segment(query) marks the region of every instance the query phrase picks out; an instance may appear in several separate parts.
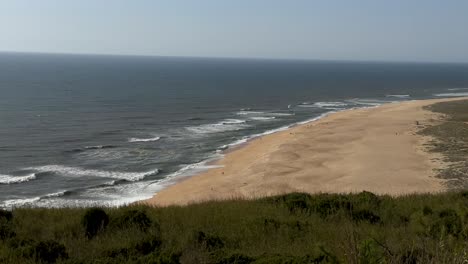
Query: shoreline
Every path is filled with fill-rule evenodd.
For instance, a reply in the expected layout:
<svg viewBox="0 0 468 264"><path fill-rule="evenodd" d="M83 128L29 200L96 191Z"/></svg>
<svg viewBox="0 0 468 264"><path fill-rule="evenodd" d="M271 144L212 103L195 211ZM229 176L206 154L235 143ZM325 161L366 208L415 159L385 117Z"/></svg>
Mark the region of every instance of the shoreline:
<svg viewBox="0 0 468 264"><path fill-rule="evenodd" d="M423 148L428 139L415 133L421 128L437 121L437 114L421 108L424 106L443 101L463 100L467 97L417 100L385 104L375 107L366 107L329 113L302 123L294 124L275 132L254 137L224 152L221 158L207 163L208 169L195 174L177 179L150 199L137 202L156 206L183 205L213 200L222 200L236 198L253 198L295 192L318 193L322 192L343 193L367 190L380 194L396 195L426 192L441 192L445 190L440 179L436 179L433 170L442 166L438 154L426 152ZM391 172L396 169L403 177ZM401 156L407 156L405 161Z"/></svg>

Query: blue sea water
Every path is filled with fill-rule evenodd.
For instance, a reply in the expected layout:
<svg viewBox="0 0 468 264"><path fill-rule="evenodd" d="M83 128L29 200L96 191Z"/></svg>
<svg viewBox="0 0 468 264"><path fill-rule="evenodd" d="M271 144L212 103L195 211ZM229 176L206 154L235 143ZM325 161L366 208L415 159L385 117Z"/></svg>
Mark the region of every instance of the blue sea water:
<svg viewBox="0 0 468 264"><path fill-rule="evenodd" d="M148 198L173 181L209 167L205 161L221 157L223 150L254 137L322 116L327 113L357 107L367 107L396 101L468 95L468 64L450 64L386 63L229 59L71 55L0 53L0 207L27 206L59 207L69 206L118 205Z"/></svg>

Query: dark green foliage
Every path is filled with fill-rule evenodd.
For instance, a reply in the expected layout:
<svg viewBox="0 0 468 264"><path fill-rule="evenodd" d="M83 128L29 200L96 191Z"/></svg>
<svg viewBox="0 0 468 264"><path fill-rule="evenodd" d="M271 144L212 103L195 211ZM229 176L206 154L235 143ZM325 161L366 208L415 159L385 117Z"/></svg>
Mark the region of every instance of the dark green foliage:
<svg viewBox="0 0 468 264"><path fill-rule="evenodd" d="M282 203L287 207L290 212L301 212L310 208L310 205L311 195L306 193L290 193L292 194L287 194L283 196L279 197L278 201Z"/></svg>
<svg viewBox="0 0 468 264"><path fill-rule="evenodd" d="M5 223L1 223L0 221L0 240L3 240L11 238L15 236L16 234L13 230L13 229L12 225Z"/></svg>
<svg viewBox="0 0 468 264"><path fill-rule="evenodd" d="M359 205L364 206L368 208L377 208L380 206L381 200L378 196L370 192L364 191L356 195L356 201Z"/></svg>
<svg viewBox="0 0 468 264"><path fill-rule="evenodd" d="M217 262L215 263L218 264L249 264L255 261L255 259L251 257L241 254L236 253L229 256L223 258Z"/></svg>
<svg viewBox="0 0 468 264"><path fill-rule="evenodd" d="M139 253L137 254L145 255L149 254L157 250L161 246L162 242L159 238L155 237L150 237L150 238L143 241L139 242L135 245L135 250Z"/></svg>
<svg viewBox="0 0 468 264"><path fill-rule="evenodd" d="M195 240L198 246L199 246L208 250L209 251L222 248L224 244L223 240L219 237L214 235L208 235L201 231L196 233L196 237Z"/></svg>
<svg viewBox="0 0 468 264"><path fill-rule="evenodd" d="M12 220L13 219L13 215L12 212L0 209L0 222L4 221L8 222Z"/></svg>
<svg viewBox="0 0 468 264"><path fill-rule="evenodd" d="M438 218L432 226L431 225L430 232L435 236L439 236L442 234L457 236L459 235L463 228L462 220L457 213L457 212L451 209L445 209L438 213Z"/></svg>
<svg viewBox="0 0 468 264"><path fill-rule="evenodd" d="M363 210L352 211L352 219L357 222L364 221L365 221L372 224L380 223L381 219L378 215L375 214L371 211L365 209Z"/></svg>
<svg viewBox="0 0 468 264"><path fill-rule="evenodd" d="M9 221L3 220L3 224L17 234L0 239L0 263L22 263L51 262L64 263L281 263L462 263L463 256L468 253L468 203L462 193L448 193L432 195L412 195L399 197L377 196L367 193L345 195L329 194L305 195L287 195L248 201L238 200L206 203L180 207L154 208L139 206L104 209L110 223L90 240L84 237L83 216L87 214L92 220L90 209L15 209L13 219ZM303 201L307 207L300 206L295 201ZM105 223L105 217L100 217L101 223Z"/></svg>
<svg viewBox="0 0 468 264"><path fill-rule="evenodd" d="M291 256L277 255L261 257L255 261L250 263L259 264L307 264L332 263L334 262L329 262L328 258L325 254L321 254L317 256L312 256L308 255L304 256Z"/></svg>
<svg viewBox="0 0 468 264"><path fill-rule="evenodd" d="M23 240L14 242L9 246L14 246L20 253L23 257L37 261L35 262L48 263L55 263L59 259L67 259L68 255L66 249L64 245L52 240L42 241L37 242L33 240Z"/></svg>
<svg viewBox="0 0 468 264"><path fill-rule="evenodd" d="M364 264L380 263L384 258L384 252L381 246L376 243L375 240L371 239L367 239L362 241L359 246L359 263Z"/></svg>
<svg viewBox="0 0 468 264"><path fill-rule="evenodd" d="M423 214L426 215L430 215L434 212L433 211L430 207L426 206L424 206L423 209Z"/></svg>
<svg viewBox="0 0 468 264"><path fill-rule="evenodd" d="M352 205L348 198L340 195L332 195L321 198L316 199L314 207L314 211L319 214L322 218L324 218L330 215L336 214L339 210L344 210L347 212L351 210L352 209Z"/></svg>
<svg viewBox="0 0 468 264"><path fill-rule="evenodd" d="M14 231L13 230L12 220L13 218L13 214L9 211L1 210L0 208L0 240L3 240L14 237L16 235Z"/></svg>
<svg viewBox="0 0 468 264"><path fill-rule="evenodd" d="M100 231L105 229L109 222L109 218L105 212L104 210L97 208L92 208L87 210L82 220L82 224L85 229L85 233L88 238L92 238Z"/></svg>
<svg viewBox="0 0 468 264"><path fill-rule="evenodd" d="M122 215L120 216L115 220L117 225L121 227L136 227L142 230L142 231L146 231L152 224L151 220L143 210L137 210L134 209L130 210L124 211Z"/></svg>

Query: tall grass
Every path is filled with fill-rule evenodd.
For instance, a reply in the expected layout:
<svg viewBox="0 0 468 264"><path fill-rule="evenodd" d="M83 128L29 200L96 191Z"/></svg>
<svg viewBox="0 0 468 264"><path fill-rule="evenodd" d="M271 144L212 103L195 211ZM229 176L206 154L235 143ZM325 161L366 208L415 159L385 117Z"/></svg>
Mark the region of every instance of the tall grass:
<svg viewBox="0 0 468 264"><path fill-rule="evenodd" d="M211 202L181 207L154 208L143 206L135 206L103 209L109 221L107 225L102 225L94 235L90 237L83 219L89 218L90 209L14 209L11 218L0 213L0 263L194 263L466 263L468 259L468 192L449 193L432 195L411 195L400 197L377 196L367 192L357 194L342 195L323 194L313 195L297 193L249 201L239 200Z"/></svg>

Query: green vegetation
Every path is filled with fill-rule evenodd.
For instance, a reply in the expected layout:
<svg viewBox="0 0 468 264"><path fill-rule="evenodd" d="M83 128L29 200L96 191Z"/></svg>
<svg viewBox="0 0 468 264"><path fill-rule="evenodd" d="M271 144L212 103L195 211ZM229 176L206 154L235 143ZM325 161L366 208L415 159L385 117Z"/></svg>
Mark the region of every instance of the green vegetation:
<svg viewBox="0 0 468 264"><path fill-rule="evenodd" d="M427 107L428 110L446 115L443 121L438 124L427 127L420 131L421 134L431 136L434 138L429 147L432 151L440 153L443 155L445 161L449 163L448 167L439 171L439 177L447 180L447 185L453 189L468 189L468 100L458 101L437 103Z"/></svg>
<svg viewBox="0 0 468 264"><path fill-rule="evenodd" d="M238 200L206 203L181 207L155 208L139 206L99 209L16 209L11 212L0 211L0 263L466 263L468 259L468 192L458 192L434 195L412 195L401 197L378 196L364 191L358 194L342 195L323 194L315 195L296 193L250 201Z"/></svg>

